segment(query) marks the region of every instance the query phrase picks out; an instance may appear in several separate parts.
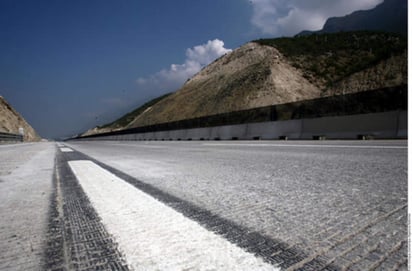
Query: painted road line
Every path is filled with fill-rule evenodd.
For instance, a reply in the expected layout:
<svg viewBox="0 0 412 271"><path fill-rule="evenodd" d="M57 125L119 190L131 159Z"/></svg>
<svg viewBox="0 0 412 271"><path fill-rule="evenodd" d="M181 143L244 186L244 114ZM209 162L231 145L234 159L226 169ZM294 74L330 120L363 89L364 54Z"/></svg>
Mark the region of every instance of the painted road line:
<svg viewBox="0 0 412 271"><path fill-rule="evenodd" d="M126 264L117 248L117 244L113 240L113 238L104 227L99 216L81 187L66 161L67 155L58 152L56 156L55 171L53 182L54 190L50 202L50 209L49 226L47 234L47 243L44 254L46 255L44 270L109 270L128 271Z"/></svg>
<svg viewBox="0 0 412 271"><path fill-rule="evenodd" d="M142 144L135 144L117 143L106 143L105 145L117 146L122 147L139 147L155 149L164 149L165 147L166 146L149 145L148 143Z"/></svg>
<svg viewBox="0 0 412 271"><path fill-rule="evenodd" d="M197 223L187 218L180 213L162 203L89 160L68 161L70 167L76 176L80 184L87 195L109 233L113 235L129 266L136 270L279 270L261 259L231 243L222 237L205 229Z"/></svg>
<svg viewBox="0 0 412 271"><path fill-rule="evenodd" d="M317 145L313 144L257 144L253 144L245 143L247 144L227 143L205 143L202 145L209 146L235 146L256 147L293 147L314 148L348 148L369 149L405 149L409 148L406 146L386 146L372 145L368 146L366 145L362 146L358 145L325 145L321 144Z"/></svg>
<svg viewBox="0 0 412 271"><path fill-rule="evenodd" d="M62 147L59 149L63 152L72 152L74 151L70 148L66 147Z"/></svg>

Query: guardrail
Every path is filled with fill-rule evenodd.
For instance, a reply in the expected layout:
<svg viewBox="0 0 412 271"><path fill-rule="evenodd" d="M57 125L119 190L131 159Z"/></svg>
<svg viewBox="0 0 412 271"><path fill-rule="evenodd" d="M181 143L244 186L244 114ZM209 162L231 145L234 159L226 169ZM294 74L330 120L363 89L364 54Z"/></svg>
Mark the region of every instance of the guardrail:
<svg viewBox="0 0 412 271"><path fill-rule="evenodd" d="M0 132L0 142L23 142L23 135L19 134L15 134L11 133Z"/></svg>

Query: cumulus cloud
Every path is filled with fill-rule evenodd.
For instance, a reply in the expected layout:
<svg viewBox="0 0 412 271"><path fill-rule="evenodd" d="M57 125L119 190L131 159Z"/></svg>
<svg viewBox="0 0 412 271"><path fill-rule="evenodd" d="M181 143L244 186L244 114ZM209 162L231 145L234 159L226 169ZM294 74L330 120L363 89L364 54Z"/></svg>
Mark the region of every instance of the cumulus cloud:
<svg viewBox="0 0 412 271"><path fill-rule="evenodd" d="M347 15L354 11L371 9L384 0L294 0L251 0L253 11L251 19L251 23L264 34L268 34L276 36L289 36L294 35L303 30L317 30L321 29L328 18Z"/></svg>
<svg viewBox="0 0 412 271"><path fill-rule="evenodd" d="M202 68L210 63L217 58L231 51L231 49L224 48L224 42L218 39L210 40L205 44L195 46L186 50L186 61L182 64L171 64L168 69L164 69L151 76L144 78L137 78L137 84L142 88L165 92L166 91L172 91L180 87L184 82L202 69Z"/></svg>

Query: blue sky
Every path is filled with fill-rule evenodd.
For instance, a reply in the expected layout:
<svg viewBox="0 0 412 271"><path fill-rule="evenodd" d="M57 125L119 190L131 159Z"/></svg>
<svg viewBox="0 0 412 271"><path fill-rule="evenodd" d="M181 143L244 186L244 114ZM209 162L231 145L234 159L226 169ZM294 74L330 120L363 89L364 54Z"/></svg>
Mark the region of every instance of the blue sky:
<svg viewBox="0 0 412 271"><path fill-rule="evenodd" d="M178 89L186 79L219 56L251 40L266 37L291 36L303 30L316 30L321 28L328 17L345 15L355 10L372 8L383 0L188 0L35 0L0 0L0 94L44 137L51 138L68 136L111 121L135 108L147 100Z"/></svg>

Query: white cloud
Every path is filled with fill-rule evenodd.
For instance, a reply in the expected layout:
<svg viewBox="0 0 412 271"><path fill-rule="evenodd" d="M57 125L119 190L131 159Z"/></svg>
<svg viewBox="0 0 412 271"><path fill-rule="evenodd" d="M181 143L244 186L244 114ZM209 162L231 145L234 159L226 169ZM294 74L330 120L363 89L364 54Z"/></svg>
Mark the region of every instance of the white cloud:
<svg viewBox="0 0 412 271"><path fill-rule="evenodd" d="M357 10L364 10L373 8L384 0L296 0L252 0L253 11L251 23L264 34L268 34L276 36L289 36L294 35L303 30L317 30L321 29L326 21L330 17L343 16Z"/></svg>
<svg viewBox="0 0 412 271"><path fill-rule="evenodd" d="M143 89L160 92L172 91L181 86L187 79L191 77L217 58L231 51L231 49L224 48L224 42L218 39L213 40L209 40L206 44L195 46L186 50L186 61L182 64L172 64L168 69L164 69L151 76L144 78L138 78L136 82Z"/></svg>

